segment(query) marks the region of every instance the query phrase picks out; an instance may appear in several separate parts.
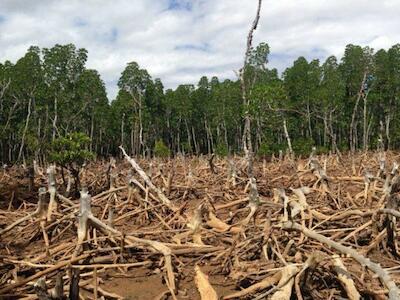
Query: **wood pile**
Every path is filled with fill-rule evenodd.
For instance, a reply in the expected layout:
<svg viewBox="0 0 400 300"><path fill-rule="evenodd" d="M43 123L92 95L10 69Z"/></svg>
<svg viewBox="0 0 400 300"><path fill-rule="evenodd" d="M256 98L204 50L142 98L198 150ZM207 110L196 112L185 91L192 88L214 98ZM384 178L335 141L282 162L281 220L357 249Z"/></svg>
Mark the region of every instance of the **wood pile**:
<svg viewBox="0 0 400 300"><path fill-rule="evenodd" d="M246 160L240 157L178 157L167 160L156 159L138 160L131 158L121 149L125 160L98 161L86 166L81 173L82 190L77 194L70 190L71 180L61 176L61 169L50 166L43 168L36 166L33 187L29 183L28 171L22 165L2 169L0 179L0 297L12 299L137 299L145 292L139 290L128 293L112 284L122 277L127 278L127 284L137 282L139 274L160 277L160 285L147 292L152 299L400 299L400 248L399 230L400 208L400 180L397 153L361 153L353 157L342 155L312 155L306 159L287 157L254 160L252 179L248 179Z"/></svg>

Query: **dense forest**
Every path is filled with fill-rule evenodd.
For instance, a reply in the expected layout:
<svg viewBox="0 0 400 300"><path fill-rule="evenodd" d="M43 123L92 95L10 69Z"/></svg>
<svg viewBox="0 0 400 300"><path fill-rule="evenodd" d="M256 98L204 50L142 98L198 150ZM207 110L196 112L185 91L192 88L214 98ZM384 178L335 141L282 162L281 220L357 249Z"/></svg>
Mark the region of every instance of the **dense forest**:
<svg viewBox="0 0 400 300"><path fill-rule="evenodd" d="M128 62L118 81L119 92L115 100L108 101L104 82L97 71L86 68L87 51L70 44L41 49L37 47L30 47L26 54L14 64L9 61L0 64L0 141L1 159L3 163L33 158L44 158L53 140L73 132L84 132L91 140L88 148L100 157L118 154L118 145L122 145L133 155L153 155L155 144L168 146L172 154L181 153L189 154L216 153L221 155L242 152L243 116L247 113L251 116L253 147L255 152L261 155L268 155L287 148L286 127L295 153L308 153L314 144L320 151L341 150L374 149L380 141L387 148L400 148L400 43L387 50L375 51L371 48L348 44L341 59L331 56L323 62L300 57L280 75L277 70L268 68L269 45L264 42L252 49L244 70L245 90L241 90L240 81L201 77L197 85L185 84L179 85L175 90L165 89L160 79L153 79L149 73L135 62ZM249 102L248 111L244 111L242 92L246 93Z"/></svg>

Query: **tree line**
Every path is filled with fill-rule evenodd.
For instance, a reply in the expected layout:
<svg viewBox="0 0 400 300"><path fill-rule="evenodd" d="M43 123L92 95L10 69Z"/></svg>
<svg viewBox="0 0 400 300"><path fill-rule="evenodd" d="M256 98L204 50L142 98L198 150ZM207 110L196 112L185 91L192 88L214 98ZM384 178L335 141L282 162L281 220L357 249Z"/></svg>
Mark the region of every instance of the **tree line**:
<svg viewBox="0 0 400 300"><path fill-rule="evenodd" d="M289 136L294 152L301 154L308 153L313 145L321 151L373 149L382 144L387 150L400 148L400 44L396 44L389 49L376 51L370 48L351 44L346 46L343 57L339 60L334 56L330 56L323 62L300 57L280 75L276 69L268 68L269 45L263 42L251 50L243 71L245 91L250 103L243 105L241 81L235 80L201 77L197 85L183 84L174 89L165 89L160 79L153 79L149 73L135 62L128 62L118 81L118 94L115 100L108 101L105 85L97 71L86 67L88 52L84 49L77 49L73 44L59 45L49 48L30 47L24 56L14 63L7 61L0 63L0 154L3 163L35 158L42 159L48 155L48 149L54 140L74 132L84 133L91 139L86 148L99 156L117 155L120 144L132 155L153 155L155 145L165 145L171 153L199 154L216 153L223 155L242 152L244 115L249 114L251 122L251 136L255 152L263 156L287 150Z"/></svg>

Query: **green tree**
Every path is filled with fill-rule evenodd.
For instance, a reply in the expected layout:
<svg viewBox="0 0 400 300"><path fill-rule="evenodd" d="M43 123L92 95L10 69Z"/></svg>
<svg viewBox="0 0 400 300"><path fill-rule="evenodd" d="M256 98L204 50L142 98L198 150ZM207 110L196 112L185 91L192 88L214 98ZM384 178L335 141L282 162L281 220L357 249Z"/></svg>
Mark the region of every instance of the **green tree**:
<svg viewBox="0 0 400 300"><path fill-rule="evenodd" d="M108 120L107 113L109 109L109 106L104 83L101 79L99 73L95 70L88 69L90 70L84 70L79 77L76 87L77 97L75 101L75 113L69 117L69 122L73 124L73 129L88 133L91 141L89 147L90 151L96 150L98 152L103 152L103 143L106 142L105 138L108 128Z"/></svg>
<svg viewBox="0 0 400 300"><path fill-rule="evenodd" d="M70 117L75 115L75 110L81 108L75 103L76 97L77 83L80 76L84 71L87 58L87 52L84 48L78 49L72 44L64 45L57 44L53 48L43 48L43 58L44 78L49 101L47 104L52 113L52 141L63 133L66 134L70 131L70 126L74 124L70 122Z"/></svg>
<svg viewBox="0 0 400 300"><path fill-rule="evenodd" d="M81 187L79 173L83 163L94 158L94 154L87 149L90 143L90 138L83 133L77 132L73 132L75 133L70 133L63 137L59 137L52 141L49 155L50 157L50 161L54 162L60 166L70 171L75 180L75 191L77 192Z"/></svg>
<svg viewBox="0 0 400 300"><path fill-rule="evenodd" d="M131 150L133 155L138 155L144 147L143 130L144 132L143 121L143 114L145 107L144 99L145 93L151 82L151 77L145 69L141 69L136 62L129 62L123 72L118 82L118 86L121 92L125 92L130 96L132 104L133 112L131 120Z"/></svg>
<svg viewBox="0 0 400 300"><path fill-rule="evenodd" d="M165 144L162 140L159 140L155 142L154 150L153 151L155 156L158 157L162 158L166 158L170 156L170 150Z"/></svg>
<svg viewBox="0 0 400 300"><path fill-rule="evenodd" d="M319 99L318 94L319 87L321 80L321 70L318 60L314 60L309 63L307 61L304 57L300 57L294 62L293 66L285 70L284 75L284 82L292 108L305 115L307 122L302 122L299 124L295 124L306 134L305 136L312 139L314 137L313 130L314 124L311 113L314 109Z"/></svg>
<svg viewBox="0 0 400 300"><path fill-rule="evenodd" d="M320 98L318 112L323 121L323 138L322 143L325 147L328 146L328 142L330 139L332 147L336 150L337 126L334 126L335 121L342 119L345 115L343 113L343 109L345 93L345 83L342 78L336 57L330 55L326 60L322 66L322 77L319 94Z"/></svg>

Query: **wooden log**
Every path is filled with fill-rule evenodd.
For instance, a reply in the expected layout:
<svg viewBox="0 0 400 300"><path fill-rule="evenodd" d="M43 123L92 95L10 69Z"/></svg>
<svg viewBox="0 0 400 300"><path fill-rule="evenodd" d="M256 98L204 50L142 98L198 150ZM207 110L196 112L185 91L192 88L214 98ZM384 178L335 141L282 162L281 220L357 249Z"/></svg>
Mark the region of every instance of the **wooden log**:
<svg viewBox="0 0 400 300"><path fill-rule="evenodd" d="M351 276L344 265L341 259L337 256L332 259L334 260L333 261L334 269L338 277L338 278L346 292L350 300L359 300L361 297L356 288L354 282L351 277Z"/></svg>
<svg viewBox="0 0 400 300"><path fill-rule="evenodd" d="M388 288L389 292L389 300L400 300L400 291L395 282L391 278L386 270L385 270L378 264L373 262L369 259L360 254L356 251L348 247L342 245L326 237L300 225L292 221L288 221L283 224L283 228L287 230L295 230L301 232L306 236L310 238L314 239L331 247L346 255L348 255L362 265L368 268L375 273L382 283Z"/></svg>
<svg viewBox="0 0 400 300"><path fill-rule="evenodd" d="M223 299L227 300L228 299L234 299L236 298L241 299L247 296L248 295L255 293L255 292L263 290L275 284L280 280L281 276L281 272L277 272L273 275L265 278L259 282L248 287L240 291L223 297Z"/></svg>
<svg viewBox="0 0 400 300"><path fill-rule="evenodd" d="M125 158L142 178L151 190L156 193L160 201L172 210L175 212L176 208L160 189L158 188L153 184L148 176L143 170L136 162L133 158L129 157L121 145L119 148L120 148Z"/></svg>
<svg viewBox="0 0 400 300"><path fill-rule="evenodd" d="M90 255L88 254L84 254L72 259L66 260L59 263L50 268L48 268L42 271L38 272L31 276L27 278L21 280L15 283L9 285L0 290L0 296L1 296L6 293L13 290L18 287L22 286L43 276L60 269L70 264L72 264L82 259L86 258Z"/></svg>
<svg viewBox="0 0 400 300"><path fill-rule="evenodd" d="M298 269L295 265L289 264L291 265L287 265L282 271L282 274L278 284L279 288L271 297L270 299L273 300L290 300L292 294L292 290L294 283L295 279L295 275L298 273Z"/></svg>
<svg viewBox="0 0 400 300"><path fill-rule="evenodd" d="M216 292L212 286L211 285L208 279L208 276L203 273L198 265L196 265L195 268L195 281L197 288L199 291L201 298L201 300L218 300L218 296Z"/></svg>

